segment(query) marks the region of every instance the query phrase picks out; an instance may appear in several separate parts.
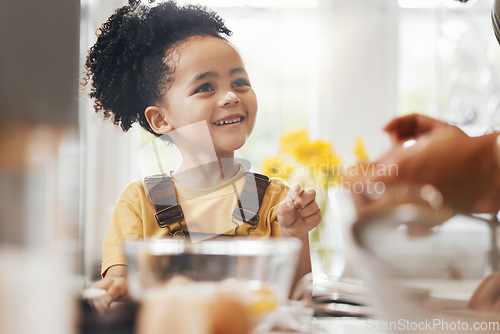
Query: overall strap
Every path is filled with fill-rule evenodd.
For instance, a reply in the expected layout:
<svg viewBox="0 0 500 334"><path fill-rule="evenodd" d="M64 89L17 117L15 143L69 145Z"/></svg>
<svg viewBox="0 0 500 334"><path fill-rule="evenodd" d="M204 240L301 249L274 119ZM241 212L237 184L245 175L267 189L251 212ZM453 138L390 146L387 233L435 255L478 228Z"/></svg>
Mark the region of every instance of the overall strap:
<svg viewBox="0 0 500 334"><path fill-rule="evenodd" d="M144 182L148 190L149 198L154 206L156 212L155 217L160 227L164 228L168 227L171 231L176 230L170 225L178 224L182 232L182 228L179 223L184 219L184 216L182 210L177 201L175 190L173 183L172 178L164 174L161 174L145 177Z"/></svg>
<svg viewBox="0 0 500 334"><path fill-rule="evenodd" d="M249 230L253 230L257 228L260 218L258 214L266 191L268 186L271 182L268 176L262 174L250 172L246 172L245 177L245 183L238 201L238 205L234 210L232 216L233 220L238 226L235 231L237 235L249 235ZM243 224L238 224L238 222L242 222Z"/></svg>

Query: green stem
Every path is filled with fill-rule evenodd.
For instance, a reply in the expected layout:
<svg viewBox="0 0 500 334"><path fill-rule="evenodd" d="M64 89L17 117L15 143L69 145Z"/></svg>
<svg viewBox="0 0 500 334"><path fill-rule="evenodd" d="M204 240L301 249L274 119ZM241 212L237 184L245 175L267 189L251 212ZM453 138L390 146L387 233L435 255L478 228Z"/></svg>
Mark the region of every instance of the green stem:
<svg viewBox="0 0 500 334"><path fill-rule="evenodd" d="M311 242L319 242L321 239L321 233L324 228L325 217L325 212L328 202L328 193L330 176L328 175L326 178L326 182L322 182L322 186L320 189L321 192L319 198L318 204L322 214L322 220L318 225L312 232L311 230L311 239L310 237Z"/></svg>

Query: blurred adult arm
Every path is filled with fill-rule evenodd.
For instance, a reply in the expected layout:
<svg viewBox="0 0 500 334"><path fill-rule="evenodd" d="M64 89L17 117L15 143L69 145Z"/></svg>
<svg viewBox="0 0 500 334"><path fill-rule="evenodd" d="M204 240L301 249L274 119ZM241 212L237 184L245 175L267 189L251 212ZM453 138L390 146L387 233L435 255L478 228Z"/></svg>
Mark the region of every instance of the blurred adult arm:
<svg viewBox="0 0 500 334"><path fill-rule="evenodd" d="M438 188L447 202L457 207L478 212L497 212L500 207L500 136L498 132L476 137L469 137L458 128L446 123L421 115L410 115L392 120L384 129L392 139L393 147L377 162L383 164L397 164L398 169L396 174L381 176L379 180L389 183L432 184ZM488 310L500 312L500 273L494 273L482 281L473 294L468 304L469 308L477 310ZM408 140L414 140L414 146L404 147Z"/></svg>
<svg viewBox="0 0 500 334"><path fill-rule="evenodd" d="M468 303L468 307L475 310L491 310L496 312L500 312L500 272L496 272L484 279L476 289L473 294ZM498 42L500 43L500 0L495 0L492 12L492 17L493 29Z"/></svg>

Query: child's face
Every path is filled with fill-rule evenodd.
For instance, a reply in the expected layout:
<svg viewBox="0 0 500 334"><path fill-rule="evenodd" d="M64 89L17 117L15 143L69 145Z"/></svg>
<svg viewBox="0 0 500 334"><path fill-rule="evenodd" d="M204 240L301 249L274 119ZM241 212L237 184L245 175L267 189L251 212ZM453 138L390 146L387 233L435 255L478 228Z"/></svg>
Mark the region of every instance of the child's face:
<svg viewBox="0 0 500 334"><path fill-rule="evenodd" d="M168 125L168 132L187 125L202 121L206 121L216 153L224 155L227 153L231 154L242 146L252 131L255 123L257 110L257 100L239 54L232 46L222 39L213 37L196 37L182 43L173 53L169 61L174 67L173 80L162 99L162 112Z"/></svg>

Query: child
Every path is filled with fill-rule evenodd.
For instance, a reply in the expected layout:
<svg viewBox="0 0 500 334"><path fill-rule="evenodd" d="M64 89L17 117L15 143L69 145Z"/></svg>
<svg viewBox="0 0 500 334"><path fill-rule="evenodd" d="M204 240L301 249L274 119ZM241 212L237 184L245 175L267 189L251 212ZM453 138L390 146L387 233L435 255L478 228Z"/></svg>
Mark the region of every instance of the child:
<svg viewBox="0 0 500 334"><path fill-rule="evenodd" d="M257 109L257 100L239 53L223 36L231 34L217 14L195 6L180 7L171 1L152 7L131 0L128 5L117 10L101 28L97 41L89 52L86 63L87 75L92 81L91 97L95 99L95 109L102 112L125 131L135 122L156 136L168 134L179 148L183 158L182 166L178 170L164 175L159 181L172 180L175 191L172 196L176 210L171 216L181 217L177 220L167 217L167 222L155 219L155 215L166 203L155 202L155 189L159 179L149 178L131 183L123 192L116 204L103 247L102 279L92 287L106 289L111 300L119 300L127 296L126 271L126 259L121 246L123 240L193 235L197 232L202 236L213 235L242 235L266 237L282 236L299 238L303 244L296 278L310 272L308 233L321 221L321 213L315 199L315 190L304 190L298 184L290 188L283 180L246 172L234 159L234 151L243 146L254 127ZM248 201L255 214L245 218L247 207ZM263 183L266 193L256 195Z"/></svg>

